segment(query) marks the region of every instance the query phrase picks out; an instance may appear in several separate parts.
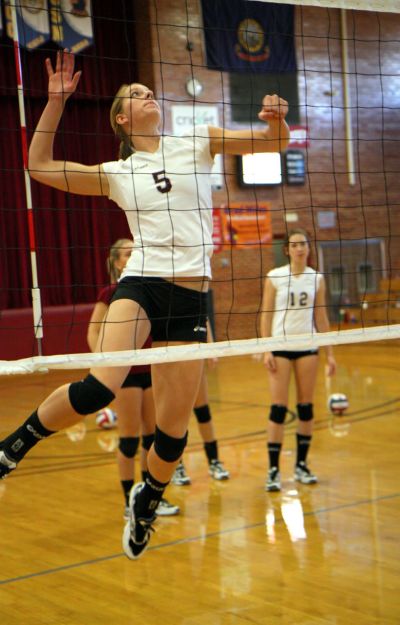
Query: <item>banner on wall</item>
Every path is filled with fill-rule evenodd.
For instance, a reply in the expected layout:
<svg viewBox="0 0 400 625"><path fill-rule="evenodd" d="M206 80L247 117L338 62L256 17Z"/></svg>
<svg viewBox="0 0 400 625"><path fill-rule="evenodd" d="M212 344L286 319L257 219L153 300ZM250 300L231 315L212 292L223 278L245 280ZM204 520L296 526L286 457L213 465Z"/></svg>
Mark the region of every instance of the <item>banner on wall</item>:
<svg viewBox="0 0 400 625"><path fill-rule="evenodd" d="M50 0L51 37L53 41L63 48L68 48L71 52L78 53L93 44L93 34L92 13L91 0Z"/></svg>
<svg viewBox="0 0 400 625"><path fill-rule="evenodd" d="M209 69L230 72L273 73L296 72L296 62L294 32L294 7L270 2L267 4L242 0L202 0L202 7L207 63Z"/></svg>
<svg viewBox="0 0 400 625"><path fill-rule="evenodd" d="M46 0L6 0L5 5L5 18L8 37L13 37L13 29L10 2L12 1L16 9L16 16L18 31L18 39L21 46L28 49L32 49L36 48L50 40L50 30L48 4Z"/></svg>
<svg viewBox="0 0 400 625"><path fill-rule="evenodd" d="M237 203L232 203L228 206L223 204L220 209L222 241L223 246L235 247L239 249L246 249L270 243L272 239L271 206L268 202L241 202Z"/></svg>

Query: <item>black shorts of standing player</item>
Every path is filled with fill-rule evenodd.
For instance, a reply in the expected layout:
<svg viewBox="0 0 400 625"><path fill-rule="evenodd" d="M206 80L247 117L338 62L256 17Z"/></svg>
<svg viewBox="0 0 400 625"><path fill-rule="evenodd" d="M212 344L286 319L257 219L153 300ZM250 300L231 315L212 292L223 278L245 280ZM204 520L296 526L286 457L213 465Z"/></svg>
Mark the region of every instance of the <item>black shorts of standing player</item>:
<svg viewBox="0 0 400 625"><path fill-rule="evenodd" d="M154 277L126 277L121 280L111 301L122 299L130 299L138 303L145 311L151 323L151 333L153 342L162 341L182 341L207 342L207 293L183 287L163 279Z"/></svg>
<svg viewBox="0 0 400 625"><path fill-rule="evenodd" d="M140 388L144 391L152 386L151 376L151 372L140 372L138 373L129 373L126 378L121 388Z"/></svg>
<svg viewBox="0 0 400 625"><path fill-rule="evenodd" d="M317 355L318 353L318 349L310 349L312 350L298 351L273 351L272 354L276 357L286 358L287 359L291 361L296 360L303 357L313 355Z"/></svg>

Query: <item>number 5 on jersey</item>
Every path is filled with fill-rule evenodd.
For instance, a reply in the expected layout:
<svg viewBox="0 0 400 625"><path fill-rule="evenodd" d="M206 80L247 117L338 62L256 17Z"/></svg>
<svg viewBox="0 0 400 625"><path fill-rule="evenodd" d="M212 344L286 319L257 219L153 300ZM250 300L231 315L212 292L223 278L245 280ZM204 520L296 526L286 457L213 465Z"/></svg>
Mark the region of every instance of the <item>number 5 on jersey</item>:
<svg viewBox="0 0 400 625"><path fill-rule="evenodd" d="M154 182L155 180L157 190L161 193L167 193L172 189L172 185L170 180L169 178L165 176L165 170L161 170L163 171L156 172L152 174L153 176Z"/></svg>

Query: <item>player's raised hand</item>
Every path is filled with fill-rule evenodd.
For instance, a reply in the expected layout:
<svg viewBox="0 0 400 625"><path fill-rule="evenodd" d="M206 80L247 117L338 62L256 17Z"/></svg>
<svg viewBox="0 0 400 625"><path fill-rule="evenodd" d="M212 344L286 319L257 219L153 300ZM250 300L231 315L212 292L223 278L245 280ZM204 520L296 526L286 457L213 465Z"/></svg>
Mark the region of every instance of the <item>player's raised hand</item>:
<svg viewBox="0 0 400 625"><path fill-rule="evenodd" d="M75 61L74 55L66 50L57 52L56 66L54 71L50 58L47 58L45 62L49 80L48 89L49 99L59 100L64 104L67 99L75 92L82 72L80 71L74 73Z"/></svg>
<svg viewBox="0 0 400 625"><path fill-rule="evenodd" d="M275 94L273 95L268 95L264 96L261 110L258 115L260 120L266 122L273 120L283 120L286 116L288 112L288 102Z"/></svg>

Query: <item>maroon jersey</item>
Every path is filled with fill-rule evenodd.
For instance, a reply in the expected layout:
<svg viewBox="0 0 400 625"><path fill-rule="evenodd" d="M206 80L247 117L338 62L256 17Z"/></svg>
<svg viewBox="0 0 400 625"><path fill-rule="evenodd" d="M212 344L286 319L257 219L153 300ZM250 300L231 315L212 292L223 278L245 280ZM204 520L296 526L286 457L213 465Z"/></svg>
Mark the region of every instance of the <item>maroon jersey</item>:
<svg viewBox="0 0 400 625"><path fill-rule="evenodd" d="M108 306L109 306L113 295L117 287L117 284L112 284L105 287L100 291L98 295L97 302L101 302ZM130 371L131 374L144 373L150 373L151 369L151 365L138 365L132 367ZM151 348L152 344L152 338L153 337L149 336L146 341L142 348L143 349L147 348Z"/></svg>

